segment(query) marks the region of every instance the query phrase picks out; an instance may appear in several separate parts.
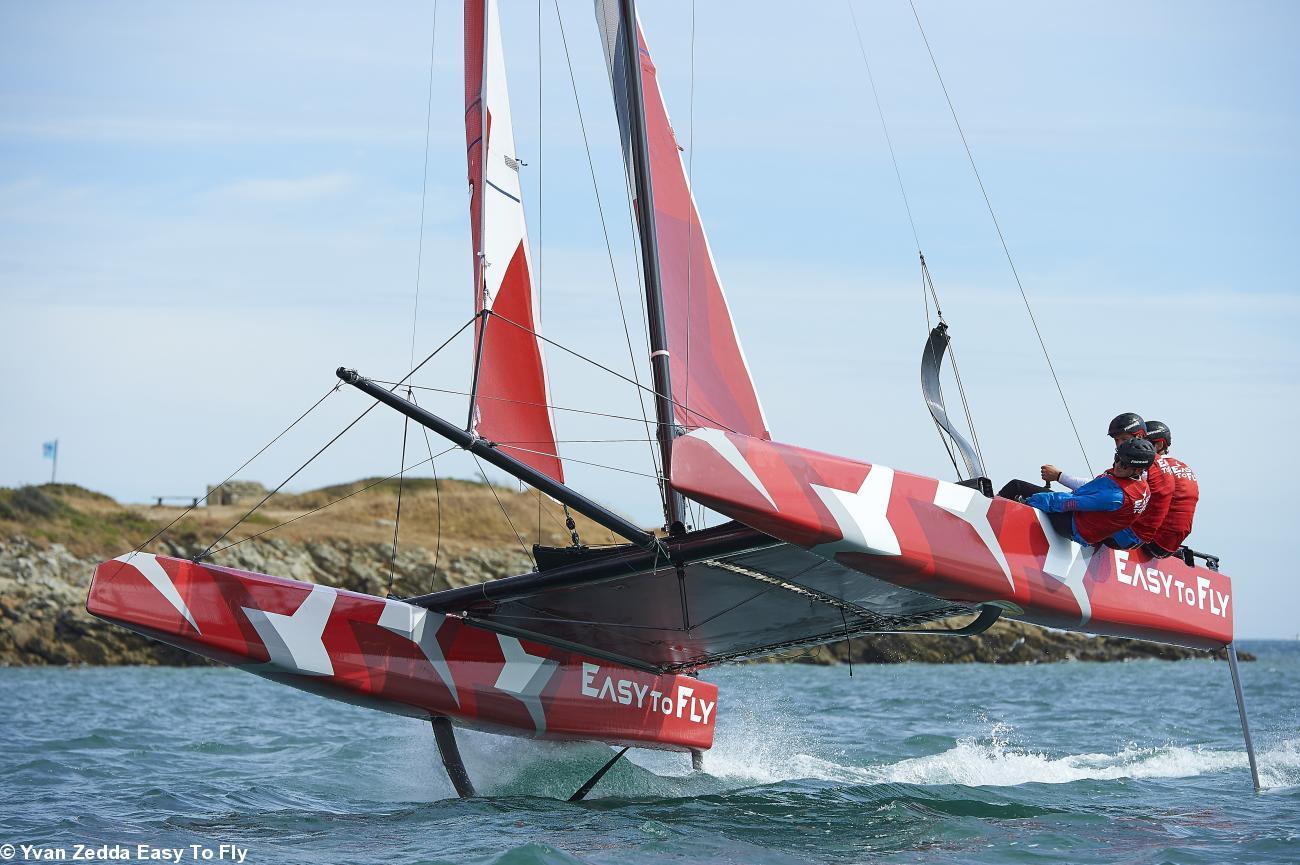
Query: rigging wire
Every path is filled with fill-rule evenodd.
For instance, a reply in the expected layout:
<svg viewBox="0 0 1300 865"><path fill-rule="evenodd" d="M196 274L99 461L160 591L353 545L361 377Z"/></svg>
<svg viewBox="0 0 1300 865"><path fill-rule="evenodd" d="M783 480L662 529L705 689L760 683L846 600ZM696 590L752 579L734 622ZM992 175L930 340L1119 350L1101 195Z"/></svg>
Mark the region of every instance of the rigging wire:
<svg viewBox="0 0 1300 865"><path fill-rule="evenodd" d="M594 359L549 338L498 313L484 310L487 314L532 335L536 339L540 340L596 367L601 370L641 389L658 396L657 392L599 362ZM668 395L668 400L673 406L681 408L688 416L692 415L707 422L717 428L736 433L734 429L700 412L691 410ZM649 421L645 421L648 427Z"/></svg>
<svg viewBox="0 0 1300 865"><path fill-rule="evenodd" d="M957 460L950 434L946 431L935 416L931 412L931 419L954 468L956 474L960 479L962 472ZM924 270L922 276L921 294L925 313L927 334L931 332L932 324L930 313L930 300L926 290L926 284ZM940 387L937 394L940 404L945 414L947 414L946 400ZM928 338L927 340L927 351L931 352L932 359L934 350Z"/></svg>
<svg viewBox="0 0 1300 865"><path fill-rule="evenodd" d="M431 29L431 38L426 103L426 122L422 177L421 199L413 312L412 316L409 364L414 366L417 337L419 305L427 192L428 160L430 139L433 83L436 53L437 0L434 0ZM410 421L410 417L404 417L403 421L399 479L397 493L389 577L387 591L391 595L395 574L395 568L398 551L405 471L406 452ZM407 387L408 398L412 396L409 381Z"/></svg>
<svg viewBox="0 0 1300 865"><path fill-rule="evenodd" d="M214 547L223 540L236 528L268 501L296 476L343 436L380 404L378 400L375 401L342 429L323 446L291 473L255 505L251 508L233 525L225 531L201 553L193 560L198 562L210 555Z"/></svg>
<svg viewBox="0 0 1300 865"><path fill-rule="evenodd" d="M407 441L409 426L409 418L404 418L401 451L399 463L399 480L398 484L390 566L387 593L391 594L395 576L395 569L398 550L405 472Z"/></svg>
<svg viewBox="0 0 1300 865"><path fill-rule="evenodd" d="M410 365L414 366L415 360L422 268L423 246L427 196L428 161L430 145L431 127L432 96L436 50L436 37L438 1L434 0L426 105L426 120L422 180L422 185L416 270L409 359Z"/></svg>
<svg viewBox="0 0 1300 865"><path fill-rule="evenodd" d="M565 461L594 467L653 479L662 482L663 477L633 470L574 458L570 458ZM556 457L556 453L526 448L521 446L500 444L501 449L512 450L541 456Z"/></svg>
<svg viewBox="0 0 1300 865"><path fill-rule="evenodd" d="M644 419L628 415L622 415L545 403L499 397L480 397L484 399L522 405L548 408L554 411L563 411L631 422L642 424ZM456 396L469 396L469 391L418 385L411 385L412 390L426 391ZM379 379L372 379L376 384L393 385L393 382ZM638 440L655 441L652 437Z"/></svg>
<svg viewBox="0 0 1300 865"><path fill-rule="evenodd" d="M396 473L377 480L360 488L280 523L238 540L212 551L211 556L219 555L225 551L249 541L254 540L278 529L320 512L330 507L354 496L372 489L395 478L399 475ZM448 453L456 448L452 445L437 454L419 462L405 467L405 471L411 471Z"/></svg>
<svg viewBox="0 0 1300 865"><path fill-rule="evenodd" d="M179 515L145 541L137 545L126 558L123 564L165 533L197 508L199 504L204 503L213 493L222 488L318 407L331 395L337 392L342 386L342 382L336 382L305 411L236 469L221 483L209 489L205 495L197 499Z"/></svg>
<svg viewBox="0 0 1300 865"><path fill-rule="evenodd" d="M440 557L442 541L442 507L440 485L440 480L438 476L436 463L430 455L430 466L435 488L436 530L434 559L432 564L430 580L432 592L435 580ZM424 436L427 447L429 443L427 429Z"/></svg>
<svg viewBox="0 0 1300 865"><path fill-rule="evenodd" d="M464 323L417 365L396 382L391 383L390 392L396 391L398 387L408 384L412 377L431 360L457 338L480 317L476 314Z"/></svg>
<svg viewBox="0 0 1300 865"><path fill-rule="evenodd" d="M442 540L442 509L440 485L435 458L431 446L428 429L420 425L429 455L429 461L433 477L435 492L436 518L436 534L434 558L430 578L430 592L434 591L440 557ZM414 393L410 393L410 400L418 406ZM446 454L452 448L448 448L440 453Z"/></svg>
<svg viewBox="0 0 1300 865"><path fill-rule="evenodd" d="M974 446L982 471L986 472L987 468L960 372L952 337L950 335L947 350L951 360L951 364L958 389L967 426L971 433ZM942 325L947 325L941 309L938 296L924 254L920 255L922 282L922 296L925 309L927 333L931 332L932 325L929 312L929 299L933 297L937 318ZM938 418L932 418L946 447L949 451L950 459L954 459L954 468L957 468L949 443L951 435L939 423ZM946 401L940 388L938 395L940 405L947 415ZM934 349L927 340L928 349L933 357ZM959 476L961 471L957 469Z"/></svg>
<svg viewBox="0 0 1300 865"><path fill-rule="evenodd" d="M589 142L582 111L571 57L567 44L567 39L558 0L553 0L580 129L608 258L613 285L625 337L634 384L637 388L638 402L648 439L654 437L644 401L644 386L640 383L635 351L632 344L625 306L617 274L615 260ZM653 442L650 446L651 457L656 476L663 474L658 459L657 449Z"/></svg>
<svg viewBox="0 0 1300 865"><path fill-rule="evenodd" d="M193 559L197 562L209 555L214 547L267 502L294 477L307 467L361 420L380 403L376 400L346 426L263 498L237 521L227 529L200 554ZM475 316L462 325L456 331L390 388L391 393L406 382L435 356L443 350L479 317Z"/></svg>
<svg viewBox="0 0 1300 865"><path fill-rule="evenodd" d="M516 527L514 522L497 493L495 487L487 477L477 455L470 452L472 457L485 484L489 489L510 526L526 557L536 566L536 561Z"/></svg>
<svg viewBox="0 0 1300 865"><path fill-rule="evenodd" d="M962 409L982 471L987 473L987 467L982 450L969 401L960 372L955 343L950 335L947 350L950 360L954 378L957 384ZM921 255L921 261L923 284L928 285L930 294L934 297L936 314L939 321L946 325L926 260ZM930 331L929 306L926 302L927 335ZM946 415L947 408L940 389L940 399ZM942 430L941 437L947 432Z"/></svg>
<svg viewBox="0 0 1300 865"><path fill-rule="evenodd" d="M918 254L921 255L921 245L919 235L905 187L899 164L880 100L873 73L853 5L851 0L845 0L853 26L861 57L863 61L875 105L893 166L900 194L904 204ZM936 308L938 303L936 296Z"/></svg>
<svg viewBox="0 0 1300 865"><path fill-rule="evenodd" d="M849 13L882 131L885 140L920 262L922 275L922 294L926 317L926 330L927 340L932 327L929 312L929 302L926 292L933 298L936 314L941 324L947 324L943 315L940 302L926 262L913 212L874 76L852 0L845 0ZM963 412L982 466L985 465L968 399L960 375L955 348L950 339L948 349L962 404ZM939 423L937 419L932 419L959 478L963 473L956 460L949 434ZM946 415L947 409L940 389L940 403Z"/></svg>
<svg viewBox="0 0 1300 865"><path fill-rule="evenodd" d="M982 470L987 472L987 467L971 412L969 401L967 397L956 356L955 345L949 336L948 352L951 361L954 377L957 384L961 402L967 425L971 433L974 446ZM942 322L942 315L938 311L938 299L928 267L923 256L921 260L923 278L931 293L935 298L936 310Z"/></svg>
<svg viewBox="0 0 1300 865"><path fill-rule="evenodd" d="M973 172L1017 286L1075 437L1090 473L1092 468L1072 413L1026 292L975 161L969 144L959 120L953 103L918 13L914 0L908 0L912 12L961 140Z"/></svg>

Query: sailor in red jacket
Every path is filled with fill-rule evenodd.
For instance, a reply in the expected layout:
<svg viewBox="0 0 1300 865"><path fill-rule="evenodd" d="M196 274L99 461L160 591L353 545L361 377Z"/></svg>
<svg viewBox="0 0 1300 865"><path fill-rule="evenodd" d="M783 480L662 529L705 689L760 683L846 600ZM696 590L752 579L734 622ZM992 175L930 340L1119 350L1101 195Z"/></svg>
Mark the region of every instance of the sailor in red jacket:
<svg viewBox="0 0 1300 865"><path fill-rule="evenodd" d="M1156 446L1157 457L1145 476L1149 491L1149 500L1146 508L1130 528L1141 543L1155 542L1157 534L1167 518L1175 493L1174 467L1158 455L1160 447ZM1113 419L1108 429L1108 435L1112 437L1117 446L1135 438L1150 437L1149 429L1154 425L1146 423L1136 413L1126 412ZM1041 477L1045 482L1058 481L1070 490L1078 490L1087 479L1066 474L1052 465L1043 465L1041 471ZM1159 423L1160 428L1167 434L1167 427Z"/></svg>
<svg viewBox="0 0 1300 865"><path fill-rule="evenodd" d="M1145 423L1142 417L1132 412L1125 412L1115 417L1109 424L1107 435L1112 438L1117 447L1130 439L1145 437ZM1075 490L1089 481L1086 476L1074 476L1066 473L1051 464L1046 464L1041 467L1040 476L1049 487L1051 482L1056 481L1071 490Z"/></svg>
<svg viewBox="0 0 1300 865"><path fill-rule="evenodd" d="M1141 541L1131 527L1146 509L1150 493L1142 475L1155 462L1155 447L1143 438L1130 438L1117 447L1113 467L1071 493L1039 492L1026 499L1026 504L1049 513L1072 514L1071 526L1073 538L1083 545L1105 544L1117 548L1126 549L1138 546Z"/></svg>
<svg viewBox="0 0 1300 865"><path fill-rule="evenodd" d="M1172 437L1169 427L1160 421L1150 421L1145 424L1147 438L1155 447L1158 455L1156 463L1148 473L1149 480L1158 470L1172 481L1172 490L1169 504L1163 516L1150 532L1150 536L1145 536L1141 530L1137 532L1144 542L1142 550L1150 555L1162 558L1175 554L1192 530L1194 514L1199 498L1199 486L1195 473L1183 462L1167 454Z"/></svg>
<svg viewBox="0 0 1300 865"><path fill-rule="evenodd" d="M1153 430L1162 431L1167 441L1168 429L1162 422L1154 421L1144 423L1145 438L1155 447L1156 457L1145 477L1150 491L1150 497L1147 507L1134 523L1132 530L1144 544L1154 542L1170 511L1175 495L1175 481L1174 467L1167 456L1163 456L1160 444L1152 439Z"/></svg>

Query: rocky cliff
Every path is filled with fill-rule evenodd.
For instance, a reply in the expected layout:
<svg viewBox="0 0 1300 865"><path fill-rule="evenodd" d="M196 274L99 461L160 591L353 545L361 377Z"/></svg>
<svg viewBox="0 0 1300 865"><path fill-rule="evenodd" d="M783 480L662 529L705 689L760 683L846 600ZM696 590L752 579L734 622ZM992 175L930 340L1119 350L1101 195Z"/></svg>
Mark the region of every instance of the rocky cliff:
<svg viewBox="0 0 1300 865"><path fill-rule="evenodd" d="M302 494L277 496L216 544L212 543L244 514L248 506L203 507L187 514L181 508L122 505L105 496L66 484L0 490L0 665L194 664L205 661L88 616L83 605L94 565L130 549L176 521L147 551L188 557L213 546L215 563L373 594L415 594L524 572L532 565L519 539L560 545L569 541L562 514L549 502L530 494L461 481L420 481L404 484L402 522L394 554L395 483L363 481ZM979 637L962 639L892 636L848 641L782 658L809 663L886 663L905 661L1023 663L1056 661L1202 657L1204 653L1135 641L1081 636L1004 621ZM608 542L608 532L582 520L578 527L585 541Z"/></svg>

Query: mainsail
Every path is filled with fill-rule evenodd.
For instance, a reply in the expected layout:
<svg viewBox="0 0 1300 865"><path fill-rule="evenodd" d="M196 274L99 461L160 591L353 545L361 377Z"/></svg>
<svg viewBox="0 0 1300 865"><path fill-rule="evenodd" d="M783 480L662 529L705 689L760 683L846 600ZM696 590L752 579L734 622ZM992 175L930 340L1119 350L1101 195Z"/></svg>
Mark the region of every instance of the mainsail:
<svg viewBox="0 0 1300 865"><path fill-rule="evenodd" d="M764 439L771 438L730 313L663 100L646 43L638 23L639 62L658 249L675 421L684 428L709 427L721 428ZM617 0L596 0L596 15L603 39L629 175L635 179L631 146L631 122Z"/></svg>
<svg viewBox="0 0 1300 865"><path fill-rule="evenodd" d="M476 385L471 423L476 434L495 442L514 457L557 480L563 481L563 468L557 450L543 352L537 335L540 331L540 311L532 277L517 158L515 148L496 0L465 0L465 120L473 248L476 311L482 314L476 324Z"/></svg>

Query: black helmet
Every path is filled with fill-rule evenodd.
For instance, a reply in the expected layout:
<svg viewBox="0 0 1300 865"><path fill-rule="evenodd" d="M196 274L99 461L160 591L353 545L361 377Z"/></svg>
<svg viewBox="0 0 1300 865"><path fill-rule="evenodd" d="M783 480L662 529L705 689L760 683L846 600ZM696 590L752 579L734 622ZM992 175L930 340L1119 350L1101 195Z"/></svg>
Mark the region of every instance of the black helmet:
<svg viewBox="0 0 1300 865"><path fill-rule="evenodd" d="M1128 412L1117 415L1110 423L1107 435L1113 437L1125 433L1136 435L1145 435L1145 427L1143 419L1137 413Z"/></svg>
<svg viewBox="0 0 1300 865"><path fill-rule="evenodd" d="M1172 444L1172 438L1170 429L1165 423L1155 420L1146 422L1145 426L1146 434L1146 438L1153 441L1162 440L1166 448Z"/></svg>
<svg viewBox="0 0 1300 865"><path fill-rule="evenodd" d="M1154 445L1148 440L1141 438L1133 438L1119 445L1116 451L1116 459L1129 467L1146 468L1152 465L1156 457L1156 451Z"/></svg>

